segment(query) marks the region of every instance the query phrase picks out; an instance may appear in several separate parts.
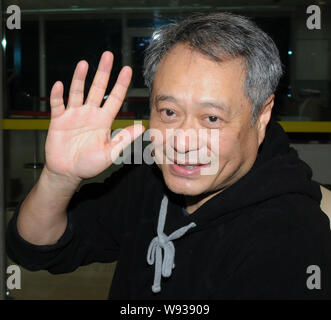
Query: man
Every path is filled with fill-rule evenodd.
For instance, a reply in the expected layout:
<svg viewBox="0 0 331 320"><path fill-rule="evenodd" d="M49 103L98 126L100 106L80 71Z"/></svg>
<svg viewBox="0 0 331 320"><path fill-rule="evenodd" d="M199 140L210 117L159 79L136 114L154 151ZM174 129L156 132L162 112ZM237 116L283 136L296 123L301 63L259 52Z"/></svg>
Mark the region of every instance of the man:
<svg viewBox="0 0 331 320"><path fill-rule="evenodd" d="M63 103L63 87L61 81L54 84L51 94L51 121L46 142L46 163L39 180L27 197L18 207L8 227L7 246L9 257L30 270L45 269L52 273L69 272L89 263L118 261L110 292L110 299L182 299L330 298L331 239L328 218L320 209L321 192L318 185L311 180L312 172L289 145L285 133L277 123L270 121L275 92L282 70L277 48L271 39L247 18L227 13L194 15L179 23L164 27L154 35L145 57L144 75L151 94L150 128L162 133L161 138L153 138L153 153L157 164L125 166L101 184L86 184L76 193L77 187L83 179L94 177L111 165L118 154L114 150L122 150L145 131L140 125L130 126L111 139L109 129L124 99L131 77L131 68L123 67L112 91L101 109L113 59L111 52L104 52L85 104L83 94L84 82L88 67L85 61L79 62L74 73L67 108ZM320 271L320 279L309 273L312 266ZM193 133L197 133L195 144L190 143ZM207 175L201 172L206 169L212 169Z"/></svg>

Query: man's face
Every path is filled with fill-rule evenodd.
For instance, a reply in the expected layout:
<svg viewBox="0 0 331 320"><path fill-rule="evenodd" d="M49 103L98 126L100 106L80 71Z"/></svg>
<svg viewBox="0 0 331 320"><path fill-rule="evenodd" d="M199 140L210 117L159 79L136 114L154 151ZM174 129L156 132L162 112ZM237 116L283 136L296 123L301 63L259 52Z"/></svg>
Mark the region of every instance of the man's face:
<svg viewBox="0 0 331 320"><path fill-rule="evenodd" d="M162 173L168 188L174 192L190 196L195 196L207 193L213 194L232 184L249 171L255 161L259 145L264 137L264 130L259 129L259 125L251 126L251 105L244 92L245 73L241 58L237 58L221 62L216 62L183 44L177 44L161 61L155 75L151 100L150 128L161 130L163 139L155 140L155 156ZM213 174L202 174L202 168L208 169L212 164L195 167L188 159L192 154L196 155L202 149L208 151L204 153L217 165L213 170ZM165 133L168 128L183 132L173 138ZM177 159L184 159L187 166L179 165ZM198 134L203 131L207 132L207 138L202 138ZM192 138L199 137L195 144L188 141ZM199 157L198 162L205 163L203 159Z"/></svg>

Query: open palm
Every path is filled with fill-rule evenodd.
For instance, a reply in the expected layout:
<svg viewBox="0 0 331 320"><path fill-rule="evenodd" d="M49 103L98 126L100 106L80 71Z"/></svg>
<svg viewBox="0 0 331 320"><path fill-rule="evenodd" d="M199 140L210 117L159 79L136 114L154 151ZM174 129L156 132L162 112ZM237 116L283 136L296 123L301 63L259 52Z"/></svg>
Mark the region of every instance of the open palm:
<svg viewBox="0 0 331 320"><path fill-rule="evenodd" d="M81 61L77 64L70 87L67 107L64 106L63 97L63 84L59 81L54 84L51 93L50 101L51 107L51 119L45 146L46 158L46 166L49 171L55 174L74 178L84 179L93 177L100 173L110 166L114 160L112 151L125 148L145 130L141 125L132 126L125 128L126 134L119 133L112 139L110 130L112 123L121 107L131 79L132 71L130 67L123 67L110 94L102 107L101 106L108 83L113 61L113 54L107 50L101 57L97 71L87 97L84 104L84 86L88 65L86 61Z"/></svg>

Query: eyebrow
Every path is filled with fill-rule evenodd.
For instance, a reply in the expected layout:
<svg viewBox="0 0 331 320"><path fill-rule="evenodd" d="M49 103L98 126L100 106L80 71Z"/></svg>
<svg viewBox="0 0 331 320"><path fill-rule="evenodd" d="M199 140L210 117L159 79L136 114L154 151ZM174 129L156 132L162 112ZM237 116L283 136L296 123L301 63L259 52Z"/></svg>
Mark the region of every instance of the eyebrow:
<svg viewBox="0 0 331 320"><path fill-rule="evenodd" d="M156 95L154 99L154 103L156 104L163 101L167 101L175 103L179 103L177 101L174 97L166 95Z"/></svg>
<svg viewBox="0 0 331 320"><path fill-rule="evenodd" d="M209 108L213 108L218 109L225 112L229 112L230 110L230 108L224 103L220 102L214 103L216 102L211 102L205 101L207 102L201 102L198 104L202 107Z"/></svg>
<svg viewBox="0 0 331 320"><path fill-rule="evenodd" d="M218 109L229 113L230 109L226 104L222 102L204 101L203 102L199 102L198 105L204 108L213 108ZM180 104L175 97L167 95L156 95L154 99L154 101L156 105L160 102L164 101L168 101L176 104Z"/></svg>

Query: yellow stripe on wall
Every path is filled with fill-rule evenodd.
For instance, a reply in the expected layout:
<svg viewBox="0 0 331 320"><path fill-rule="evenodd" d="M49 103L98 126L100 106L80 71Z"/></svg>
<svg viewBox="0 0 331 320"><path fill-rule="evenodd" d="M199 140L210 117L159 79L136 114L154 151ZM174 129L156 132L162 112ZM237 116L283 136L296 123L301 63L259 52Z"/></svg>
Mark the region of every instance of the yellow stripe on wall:
<svg viewBox="0 0 331 320"><path fill-rule="evenodd" d="M7 130L48 130L49 125L50 121L49 119L2 119L2 129ZM112 130L121 129L134 124L134 123L141 124L148 128L149 122L148 120L141 120L137 119L137 120L132 119L120 120L115 120L112 126Z"/></svg>
<svg viewBox="0 0 331 320"><path fill-rule="evenodd" d="M331 133L331 121L278 121L286 132L294 132L313 133Z"/></svg>
<svg viewBox="0 0 331 320"><path fill-rule="evenodd" d="M279 122L286 132L292 132L315 133L331 133L331 121L279 121ZM2 119L2 129L7 130L48 130L49 125L50 121L49 119ZM149 125L149 120L119 119L114 121L112 128L113 130L127 127L135 123L142 123L147 129Z"/></svg>

